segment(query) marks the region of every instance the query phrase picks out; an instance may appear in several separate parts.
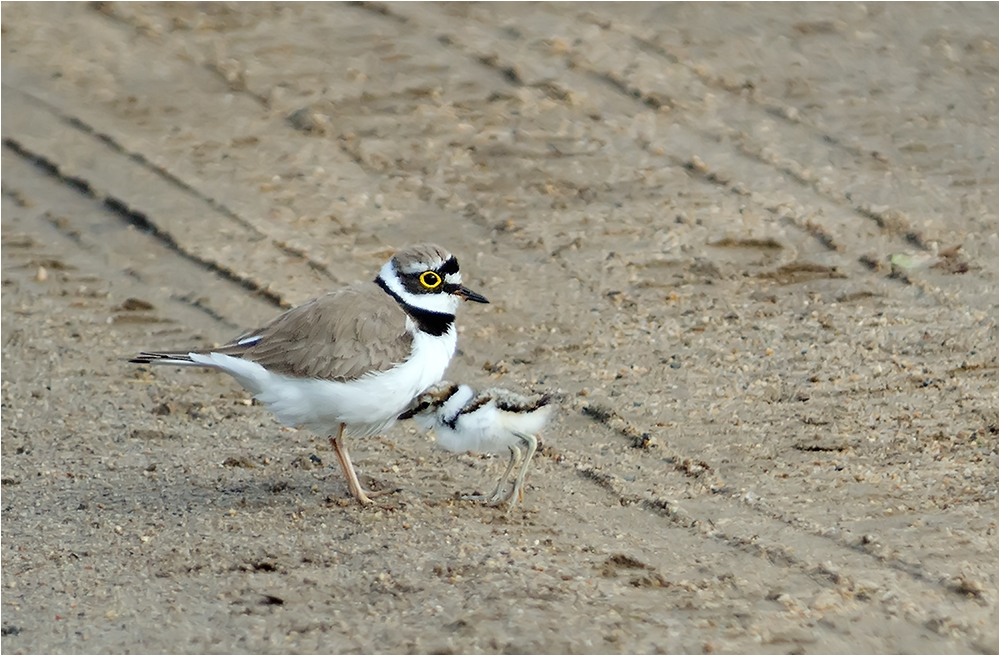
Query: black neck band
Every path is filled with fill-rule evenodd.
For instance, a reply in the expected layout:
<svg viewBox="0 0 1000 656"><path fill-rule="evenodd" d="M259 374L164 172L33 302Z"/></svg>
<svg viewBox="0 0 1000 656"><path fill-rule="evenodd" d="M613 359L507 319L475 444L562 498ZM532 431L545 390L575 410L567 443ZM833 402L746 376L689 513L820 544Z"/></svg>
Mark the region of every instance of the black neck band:
<svg viewBox="0 0 1000 656"><path fill-rule="evenodd" d="M391 296L416 323L419 330L433 336L440 336L446 333L451 327L456 317L452 314L440 313L416 307L408 303L388 286L382 278L378 277L374 281L381 289Z"/></svg>

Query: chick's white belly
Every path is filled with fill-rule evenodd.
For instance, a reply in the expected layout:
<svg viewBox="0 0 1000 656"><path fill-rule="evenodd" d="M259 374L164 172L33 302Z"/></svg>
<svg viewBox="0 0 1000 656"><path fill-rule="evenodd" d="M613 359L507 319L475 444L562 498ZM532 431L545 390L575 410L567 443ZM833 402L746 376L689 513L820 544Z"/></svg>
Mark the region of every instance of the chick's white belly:
<svg viewBox="0 0 1000 656"><path fill-rule="evenodd" d="M502 425L499 413L492 406L486 406L473 413L459 415L453 428L446 423L439 421L434 424L434 432L437 442L444 448L453 452L471 451L479 453L496 453L507 449L507 445L517 439Z"/></svg>
<svg viewBox="0 0 1000 656"><path fill-rule="evenodd" d="M453 452L470 451L478 453L504 453L512 446L520 446L521 440L516 433L535 434L545 425L548 413L547 408L524 414L500 411L494 405L487 405L471 413L458 415L453 428L438 417L433 427L437 442L444 448Z"/></svg>

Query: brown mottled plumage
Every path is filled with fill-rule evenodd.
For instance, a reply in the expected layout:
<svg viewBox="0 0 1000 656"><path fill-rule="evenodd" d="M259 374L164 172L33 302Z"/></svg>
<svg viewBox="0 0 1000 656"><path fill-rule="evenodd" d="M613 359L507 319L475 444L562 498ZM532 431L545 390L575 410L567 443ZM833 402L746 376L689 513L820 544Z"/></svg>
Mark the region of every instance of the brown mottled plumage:
<svg viewBox="0 0 1000 656"><path fill-rule="evenodd" d="M298 378L314 378L344 382L358 378L368 373L385 371L409 357L414 336L406 328L407 313L374 283L363 283L358 285L324 295L283 314L257 330L251 331L223 346L206 352L217 352L255 362L271 371ZM240 346L240 339L259 337L256 341Z"/></svg>

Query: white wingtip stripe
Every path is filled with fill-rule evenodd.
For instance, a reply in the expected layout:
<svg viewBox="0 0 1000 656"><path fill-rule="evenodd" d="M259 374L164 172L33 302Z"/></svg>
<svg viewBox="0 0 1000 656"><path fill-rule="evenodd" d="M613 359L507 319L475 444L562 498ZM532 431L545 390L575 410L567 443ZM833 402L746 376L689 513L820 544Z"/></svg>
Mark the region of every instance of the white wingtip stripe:
<svg viewBox="0 0 1000 656"><path fill-rule="evenodd" d="M158 365L195 366L204 366L199 363L188 360L173 359L164 357L164 358L151 359L147 364Z"/></svg>

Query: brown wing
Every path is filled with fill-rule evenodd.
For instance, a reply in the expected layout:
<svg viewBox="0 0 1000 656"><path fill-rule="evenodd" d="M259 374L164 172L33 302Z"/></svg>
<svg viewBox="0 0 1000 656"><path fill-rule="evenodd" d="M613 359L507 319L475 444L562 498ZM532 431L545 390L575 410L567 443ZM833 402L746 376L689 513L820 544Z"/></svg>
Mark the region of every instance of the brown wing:
<svg viewBox="0 0 1000 656"><path fill-rule="evenodd" d="M412 336L406 329L406 314L393 299L373 283L365 283L319 297L281 315L260 329L246 333L232 342L213 351L257 362L269 370L297 378L316 378L343 381L353 380L367 373L386 370L408 358L411 352Z"/></svg>

